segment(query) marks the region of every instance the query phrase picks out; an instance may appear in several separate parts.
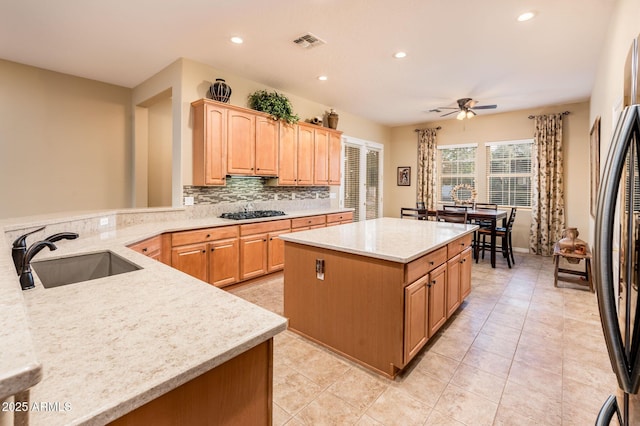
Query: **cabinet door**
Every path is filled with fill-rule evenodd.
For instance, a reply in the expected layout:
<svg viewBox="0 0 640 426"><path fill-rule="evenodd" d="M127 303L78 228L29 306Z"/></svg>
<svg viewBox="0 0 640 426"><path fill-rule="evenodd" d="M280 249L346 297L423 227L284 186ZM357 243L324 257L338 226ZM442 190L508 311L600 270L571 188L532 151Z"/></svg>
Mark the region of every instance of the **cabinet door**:
<svg viewBox="0 0 640 426"><path fill-rule="evenodd" d="M321 129L316 129L314 133L314 185L328 185L329 181L328 166L329 131Z"/></svg>
<svg viewBox="0 0 640 426"><path fill-rule="evenodd" d="M297 185L312 185L314 182L314 133L313 129L298 125L297 170Z"/></svg>
<svg viewBox="0 0 640 426"><path fill-rule="evenodd" d="M461 260L461 255L456 255L447 262L447 319L456 311L460 304L460 282Z"/></svg>
<svg viewBox="0 0 640 426"><path fill-rule="evenodd" d="M209 283L218 287L229 285L239 281L239 265L240 255L238 237L231 239L219 240L208 244L209 256Z"/></svg>
<svg viewBox="0 0 640 426"><path fill-rule="evenodd" d="M472 251L470 246L461 253L460 268L460 299L461 303L470 293L471 289L471 278L472 256Z"/></svg>
<svg viewBox="0 0 640 426"><path fill-rule="evenodd" d="M268 246L268 260L267 269L269 273L274 271L283 269L284 265L284 241L277 236L291 232L287 230L284 231L269 233Z"/></svg>
<svg viewBox="0 0 640 426"><path fill-rule="evenodd" d="M227 172L230 174L253 175L255 162L255 115L241 112L229 109L227 121Z"/></svg>
<svg viewBox="0 0 640 426"><path fill-rule="evenodd" d="M297 156L298 134L297 127L286 123L280 123L279 140L279 164L278 183L281 185L297 185Z"/></svg>
<svg viewBox="0 0 640 426"><path fill-rule="evenodd" d="M428 323L429 337L433 336L437 331L445 322L447 318L446 301L446 263L429 272L429 277L428 288L429 286L428 315L429 318Z"/></svg>
<svg viewBox="0 0 640 426"><path fill-rule="evenodd" d="M193 179L194 185L224 185L226 173L226 141L227 109L207 103L200 103L194 106L193 143Z"/></svg>
<svg viewBox="0 0 640 426"><path fill-rule="evenodd" d="M427 308L429 303L428 278L427 274L413 283L405 287L405 310L404 351L404 363L409 362L428 340L428 321Z"/></svg>
<svg viewBox="0 0 640 426"><path fill-rule="evenodd" d="M207 248L205 243L200 243L172 248L172 266L177 269L190 275L206 282L208 281L207 266Z"/></svg>
<svg viewBox="0 0 640 426"><path fill-rule="evenodd" d="M255 174L262 176L275 176L278 172L278 158L279 130L278 122L271 118L259 116L256 119L255 152Z"/></svg>
<svg viewBox="0 0 640 426"><path fill-rule="evenodd" d="M241 279L247 279L266 274L267 270L267 256L268 238L267 234L261 234L244 237L241 237L240 241L241 273Z"/></svg>
<svg viewBox="0 0 640 426"><path fill-rule="evenodd" d="M341 181L341 135L336 133L331 132L329 136L328 163L328 169L329 185L340 185Z"/></svg>

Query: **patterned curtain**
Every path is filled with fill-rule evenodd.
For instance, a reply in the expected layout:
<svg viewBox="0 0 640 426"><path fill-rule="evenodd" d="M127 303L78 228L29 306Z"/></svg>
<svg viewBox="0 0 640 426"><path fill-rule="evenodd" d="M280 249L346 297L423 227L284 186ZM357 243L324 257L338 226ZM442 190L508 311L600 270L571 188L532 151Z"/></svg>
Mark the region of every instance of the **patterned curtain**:
<svg viewBox="0 0 640 426"><path fill-rule="evenodd" d="M552 255L554 245L562 236L562 232L565 227L562 134L562 114L535 116L535 124L532 160L533 175L532 180L532 214L530 238L530 253L546 256Z"/></svg>
<svg viewBox="0 0 640 426"><path fill-rule="evenodd" d="M437 167L436 158L437 149L436 134L436 129L423 129L418 132L418 156L417 179L417 202L424 202L427 209L436 209L437 193L436 168Z"/></svg>

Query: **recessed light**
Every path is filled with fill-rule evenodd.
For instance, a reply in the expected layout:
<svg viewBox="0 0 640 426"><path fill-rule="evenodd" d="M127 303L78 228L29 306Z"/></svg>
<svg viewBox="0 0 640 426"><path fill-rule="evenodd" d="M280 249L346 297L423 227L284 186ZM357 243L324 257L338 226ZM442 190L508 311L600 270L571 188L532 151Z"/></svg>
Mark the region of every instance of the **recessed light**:
<svg viewBox="0 0 640 426"><path fill-rule="evenodd" d="M230 41L235 44L241 44L243 43L243 39L241 37L235 36L233 37L231 37Z"/></svg>
<svg viewBox="0 0 640 426"><path fill-rule="evenodd" d="M405 58L407 55L407 53L402 51L401 51L394 53L393 57L397 59Z"/></svg>
<svg viewBox="0 0 640 426"><path fill-rule="evenodd" d="M536 13L532 11L527 12L520 14L517 19L519 22L522 22L530 20L534 17L535 17Z"/></svg>
<svg viewBox="0 0 640 426"><path fill-rule="evenodd" d="M325 81L329 79L328 78L326 75L321 75L316 78L321 81Z"/></svg>

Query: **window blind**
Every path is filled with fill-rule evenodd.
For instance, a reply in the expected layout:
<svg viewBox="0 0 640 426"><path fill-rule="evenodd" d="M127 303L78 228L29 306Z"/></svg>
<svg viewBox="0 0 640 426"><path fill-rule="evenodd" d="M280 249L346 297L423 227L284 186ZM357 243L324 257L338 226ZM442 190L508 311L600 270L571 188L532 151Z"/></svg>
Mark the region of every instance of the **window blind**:
<svg viewBox="0 0 640 426"><path fill-rule="evenodd" d="M360 147L349 145L345 145L344 168L344 207L354 209L354 221L360 221L359 215L360 191Z"/></svg>
<svg viewBox="0 0 640 426"><path fill-rule="evenodd" d="M454 147L438 147L438 176L440 191L439 196L440 202L452 202L451 191L454 187L461 184L465 184L475 188L476 186L475 182L476 144Z"/></svg>
<svg viewBox="0 0 640 426"><path fill-rule="evenodd" d="M530 207L531 205L532 143L525 143L519 141L512 143L487 144L486 149L487 197L488 202L500 205Z"/></svg>

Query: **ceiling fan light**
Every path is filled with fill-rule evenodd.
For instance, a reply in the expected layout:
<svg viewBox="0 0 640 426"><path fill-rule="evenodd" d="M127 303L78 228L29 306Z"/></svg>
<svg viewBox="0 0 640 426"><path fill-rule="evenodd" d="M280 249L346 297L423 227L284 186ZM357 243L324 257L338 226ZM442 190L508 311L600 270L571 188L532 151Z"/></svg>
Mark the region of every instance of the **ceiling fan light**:
<svg viewBox="0 0 640 426"><path fill-rule="evenodd" d="M475 114L471 111L467 111L466 114L466 118L470 119L474 117Z"/></svg>
<svg viewBox="0 0 640 426"><path fill-rule="evenodd" d="M463 120L465 118L466 114L465 110L461 111L457 114L456 118L459 120Z"/></svg>

